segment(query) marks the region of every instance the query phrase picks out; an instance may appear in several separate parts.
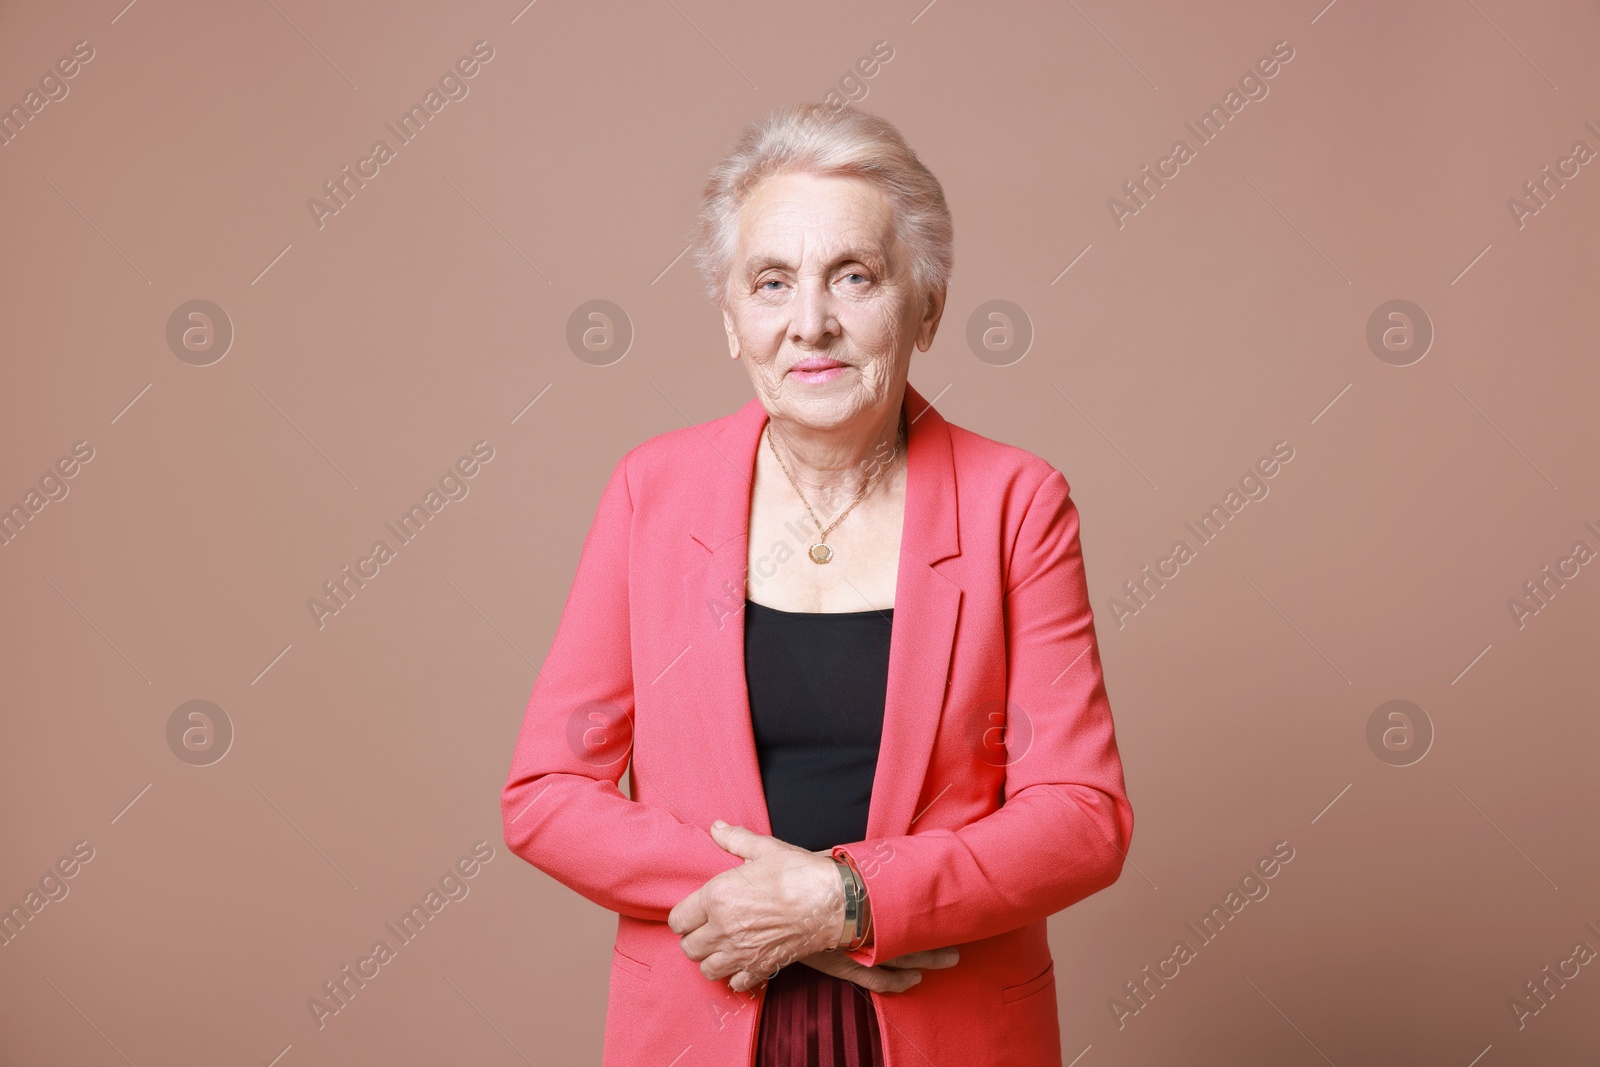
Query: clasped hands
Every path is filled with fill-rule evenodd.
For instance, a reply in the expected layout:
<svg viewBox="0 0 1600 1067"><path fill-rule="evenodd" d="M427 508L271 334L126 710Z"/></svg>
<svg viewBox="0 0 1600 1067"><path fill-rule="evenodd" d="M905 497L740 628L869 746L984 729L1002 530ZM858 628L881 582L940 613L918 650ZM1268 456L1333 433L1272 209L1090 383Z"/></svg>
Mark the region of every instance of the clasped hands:
<svg viewBox="0 0 1600 1067"><path fill-rule="evenodd" d="M669 928L680 937L680 946L708 980L730 979L730 989L742 993L762 985L783 966L797 961L875 992L901 992L921 981L921 970L951 967L960 959L956 948L947 948L908 954L868 968L839 948L844 935L844 888L835 862L827 851L815 852L717 820L710 829L713 842L745 862L715 876L672 908L667 920Z"/></svg>

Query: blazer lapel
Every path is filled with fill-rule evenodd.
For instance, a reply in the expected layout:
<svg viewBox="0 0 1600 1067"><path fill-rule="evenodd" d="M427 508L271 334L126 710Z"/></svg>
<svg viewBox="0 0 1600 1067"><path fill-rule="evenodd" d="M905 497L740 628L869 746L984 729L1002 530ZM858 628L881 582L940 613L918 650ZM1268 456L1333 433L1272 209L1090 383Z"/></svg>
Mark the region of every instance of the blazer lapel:
<svg viewBox="0 0 1600 1067"><path fill-rule="evenodd" d="M935 565L960 553L955 467L947 424L935 409L907 383L905 405L908 427L908 460L905 507L892 632L884 725L866 829L869 839L910 833L943 709L962 591L956 582L939 571Z"/></svg>
<svg viewBox="0 0 1600 1067"><path fill-rule="evenodd" d="M911 829L943 706L962 589L935 566L960 552L955 473L948 426L939 414L908 382L904 402L908 423L906 497L889 662L884 724L867 822L868 837L897 836ZM689 649L700 673L687 683L702 695L694 704L710 746L705 764L722 785L718 817L764 834L771 833L754 742L744 665L743 612L746 588L750 494L760 436L768 417L758 398L751 399L716 433L702 432L706 458L696 472L695 513L688 527L700 561L686 573L686 590L694 597Z"/></svg>

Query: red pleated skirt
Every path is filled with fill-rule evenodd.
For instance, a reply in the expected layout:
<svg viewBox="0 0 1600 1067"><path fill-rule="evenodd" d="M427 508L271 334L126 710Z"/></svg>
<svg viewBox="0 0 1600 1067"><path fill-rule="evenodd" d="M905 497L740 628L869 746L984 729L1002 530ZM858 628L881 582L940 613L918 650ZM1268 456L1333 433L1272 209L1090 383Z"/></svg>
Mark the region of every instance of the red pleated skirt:
<svg viewBox="0 0 1600 1067"><path fill-rule="evenodd" d="M870 993L851 983L797 962L782 968L768 983L761 1014L755 1061L756 1067L883 1067L884 1058L876 1015Z"/></svg>

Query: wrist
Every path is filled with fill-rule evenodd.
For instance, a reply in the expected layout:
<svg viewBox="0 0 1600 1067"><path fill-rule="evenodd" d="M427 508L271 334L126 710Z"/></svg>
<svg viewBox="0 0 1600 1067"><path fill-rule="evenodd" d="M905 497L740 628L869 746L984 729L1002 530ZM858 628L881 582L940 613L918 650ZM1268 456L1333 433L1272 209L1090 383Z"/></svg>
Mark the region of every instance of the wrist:
<svg viewBox="0 0 1600 1067"><path fill-rule="evenodd" d="M859 920L859 897L853 875L846 863L834 855L832 862L840 880L840 922L834 929L829 945L831 949L846 949L855 936Z"/></svg>
<svg viewBox="0 0 1600 1067"><path fill-rule="evenodd" d="M836 850L831 854L839 870L843 888L845 905L837 948L852 951L872 943L872 930L870 903L864 879L851 856L846 851Z"/></svg>

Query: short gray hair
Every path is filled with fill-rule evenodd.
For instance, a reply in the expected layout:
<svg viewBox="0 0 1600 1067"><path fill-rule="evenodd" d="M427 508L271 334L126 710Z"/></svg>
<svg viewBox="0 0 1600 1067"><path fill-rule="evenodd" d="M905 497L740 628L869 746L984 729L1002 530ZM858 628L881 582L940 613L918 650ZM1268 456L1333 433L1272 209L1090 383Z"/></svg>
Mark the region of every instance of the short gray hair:
<svg viewBox="0 0 1600 1067"><path fill-rule="evenodd" d="M838 108L823 103L802 103L778 107L767 118L750 123L741 132L729 153L712 168L701 190L693 243L694 259L704 279L706 295L717 307L725 307L737 235L739 211L757 185L776 174L793 173L864 178L882 190L889 200L895 233L910 255L913 286L922 294L945 288L953 267L953 224L940 184L891 122L848 104Z"/></svg>

